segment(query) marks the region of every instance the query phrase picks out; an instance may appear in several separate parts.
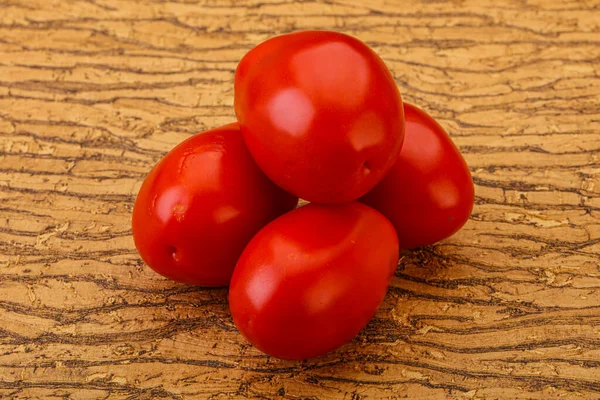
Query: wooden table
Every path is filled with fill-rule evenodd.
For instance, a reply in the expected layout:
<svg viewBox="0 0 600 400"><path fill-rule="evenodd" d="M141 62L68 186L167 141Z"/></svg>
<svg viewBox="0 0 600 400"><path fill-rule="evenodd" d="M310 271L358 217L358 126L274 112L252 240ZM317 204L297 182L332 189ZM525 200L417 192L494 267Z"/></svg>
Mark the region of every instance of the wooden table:
<svg viewBox="0 0 600 400"><path fill-rule="evenodd" d="M596 0L427 0L406 2L375 0L255 0L247 3L233 0L0 0L0 397L95 399L275 397L334 399L400 398L600 398L600 2ZM238 60L249 48L274 34L308 28L326 28L350 33L369 43L391 68L405 99L431 113L446 127L470 164L476 186L476 204L471 220L459 234L435 246L403 255L385 304L372 322L353 342L324 357L300 363L270 359L246 344L231 322L224 289L202 289L172 283L151 272L139 259L131 239L130 218L134 198L147 171L166 151L191 134L232 121L232 78Z"/></svg>

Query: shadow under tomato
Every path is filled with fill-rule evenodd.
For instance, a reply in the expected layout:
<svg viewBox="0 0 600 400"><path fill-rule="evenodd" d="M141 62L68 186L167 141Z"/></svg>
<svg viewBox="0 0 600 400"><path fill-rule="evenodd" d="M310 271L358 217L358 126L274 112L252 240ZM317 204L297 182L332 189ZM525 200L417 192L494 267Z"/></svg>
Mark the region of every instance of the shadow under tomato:
<svg viewBox="0 0 600 400"><path fill-rule="evenodd" d="M267 370L288 371L292 373L326 368L331 372L339 365L344 365L348 363L380 360L387 357L383 352L391 343L403 343L422 328L419 320L411 317L411 311L402 309L402 298L409 298L414 294L419 292L419 287L431 280L435 282L436 278L455 263L439 247L431 246L403 252L400 257L396 273L384 302L372 320L353 340L334 351L322 356L302 361L279 360L268 356L251 346L236 329L228 309L227 302L228 288L204 288L174 284L173 293L168 296L177 303L185 300L208 316L217 317L216 324L224 329L223 334L229 337L230 345L237 343L240 351L236 354L231 354L231 348L222 350L215 348L215 354L235 362L240 368L252 371ZM378 374L381 370L371 366L365 373ZM407 318L398 318L399 310Z"/></svg>

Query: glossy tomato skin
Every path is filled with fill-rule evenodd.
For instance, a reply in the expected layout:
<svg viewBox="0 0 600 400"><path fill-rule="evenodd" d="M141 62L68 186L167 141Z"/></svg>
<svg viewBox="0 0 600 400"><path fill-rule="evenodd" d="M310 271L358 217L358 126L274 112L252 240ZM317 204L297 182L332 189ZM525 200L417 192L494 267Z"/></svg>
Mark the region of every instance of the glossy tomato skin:
<svg viewBox="0 0 600 400"><path fill-rule="evenodd" d="M298 199L277 187L262 173L247 151L237 124L230 124L189 138L170 151L151 171L143 183L136 200L133 212L132 225L135 244L143 260L156 272L174 280L194 285L209 286L227 286L238 258L254 234L274 218L296 207Z"/></svg>
<svg viewBox="0 0 600 400"><path fill-rule="evenodd" d="M399 153L404 135L404 120L401 96L391 74L381 59L364 42L340 33L324 31L302 31L272 38L260 44L245 55L237 67L234 84L235 91L234 107L248 148L263 171L278 185L301 198L318 203L341 203L357 199L377 184L391 167Z"/></svg>
<svg viewBox="0 0 600 400"><path fill-rule="evenodd" d="M339 205L324 205L310 204L286 214L266 226L254 237L242 254L232 277L229 295L230 308L235 324L243 335L258 349L274 357L286 359L306 359L327 353L349 341L369 322L382 302L395 271L399 252L397 239L393 226L380 213L358 202Z"/></svg>
<svg viewBox="0 0 600 400"><path fill-rule="evenodd" d="M469 219L474 203L474 186L468 166L459 151L443 128L428 114L412 105L404 102L406 126L405 142L397 161L381 183L360 200L384 214L395 226L401 247L407 249L433 244L456 233Z"/></svg>

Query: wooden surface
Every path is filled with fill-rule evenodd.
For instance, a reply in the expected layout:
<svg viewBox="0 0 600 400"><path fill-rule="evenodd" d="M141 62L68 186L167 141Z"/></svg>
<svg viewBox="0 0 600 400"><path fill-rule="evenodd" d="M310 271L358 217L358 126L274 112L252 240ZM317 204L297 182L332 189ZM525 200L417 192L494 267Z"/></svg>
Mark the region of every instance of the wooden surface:
<svg viewBox="0 0 600 400"><path fill-rule="evenodd" d="M258 0L247 2L228 0L0 0L0 397L95 399L286 397L290 399L457 398L600 398L600 2L595 0L425 0L419 1L345 0L312 1ZM426 109L446 127L470 164L476 186L476 206L469 224L450 241L404 255L383 308L356 340L328 356L302 363L274 361L247 345L231 323L224 290L191 288L162 279L143 265L134 248L130 228L130 215L135 195L147 171L170 148L193 133L232 121L232 80L237 61L252 46L274 34L304 28L328 28L353 34L370 44L391 68L405 99Z"/></svg>

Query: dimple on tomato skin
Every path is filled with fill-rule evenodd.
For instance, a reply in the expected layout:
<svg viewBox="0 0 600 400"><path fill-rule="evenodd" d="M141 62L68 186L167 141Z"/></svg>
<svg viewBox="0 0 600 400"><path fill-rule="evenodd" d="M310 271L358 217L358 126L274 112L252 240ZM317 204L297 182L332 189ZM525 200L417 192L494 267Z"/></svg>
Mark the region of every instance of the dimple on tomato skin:
<svg viewBox="0 0 600 400"><path fill-rule="evenodd" d="M372 49L357 39L340 33L324 31L301 31L272 38L260 44L246 54L237 67L234 82L234 107L246 144L260 168L278 185L287 191L311 202L334 204L355 200L374 187L390 169L399 154L404 136L404 114L401 97L393 77L383 62Z"/></svg>
<svg viewBox="0 0 600 400"><path fill-rule="evenodd" d="M276 217L296 207L298 199L275 185L262 173L251 157L242 139L238 124L234 123L192 136L171 150L151 171L143 182L135 202L132 218L132 226L134 242L143 260L156 272L171 279L193 285L208 286L227 286L239 256L254 234Z"/></svg>
<svg viewBox="0 0 600 400"><path fill-rule="evenodd" d="M319 356L336 349L352 339L371 319L383 301L397 265L399 250L396 234L390 222L376 210L357 202L338 205L326 205L310 204L283 215L266 226L255 236L241 255L232 278L229 294L229 303L233 319L240 332L258 349L276 358L300 360Z"/></svg>
<svg viewBox="0 0 600 400"><path fill-rule="evenodd" d="M390 171L381 182L360 201L378 210L390 220L396 229L401 248L409 249L433 244L454 234L469 220L474 203L474 185L469 168L459 150L441 125L425 112L410 104L404 103L406 125L404 145L396 162Z"/></svg>

